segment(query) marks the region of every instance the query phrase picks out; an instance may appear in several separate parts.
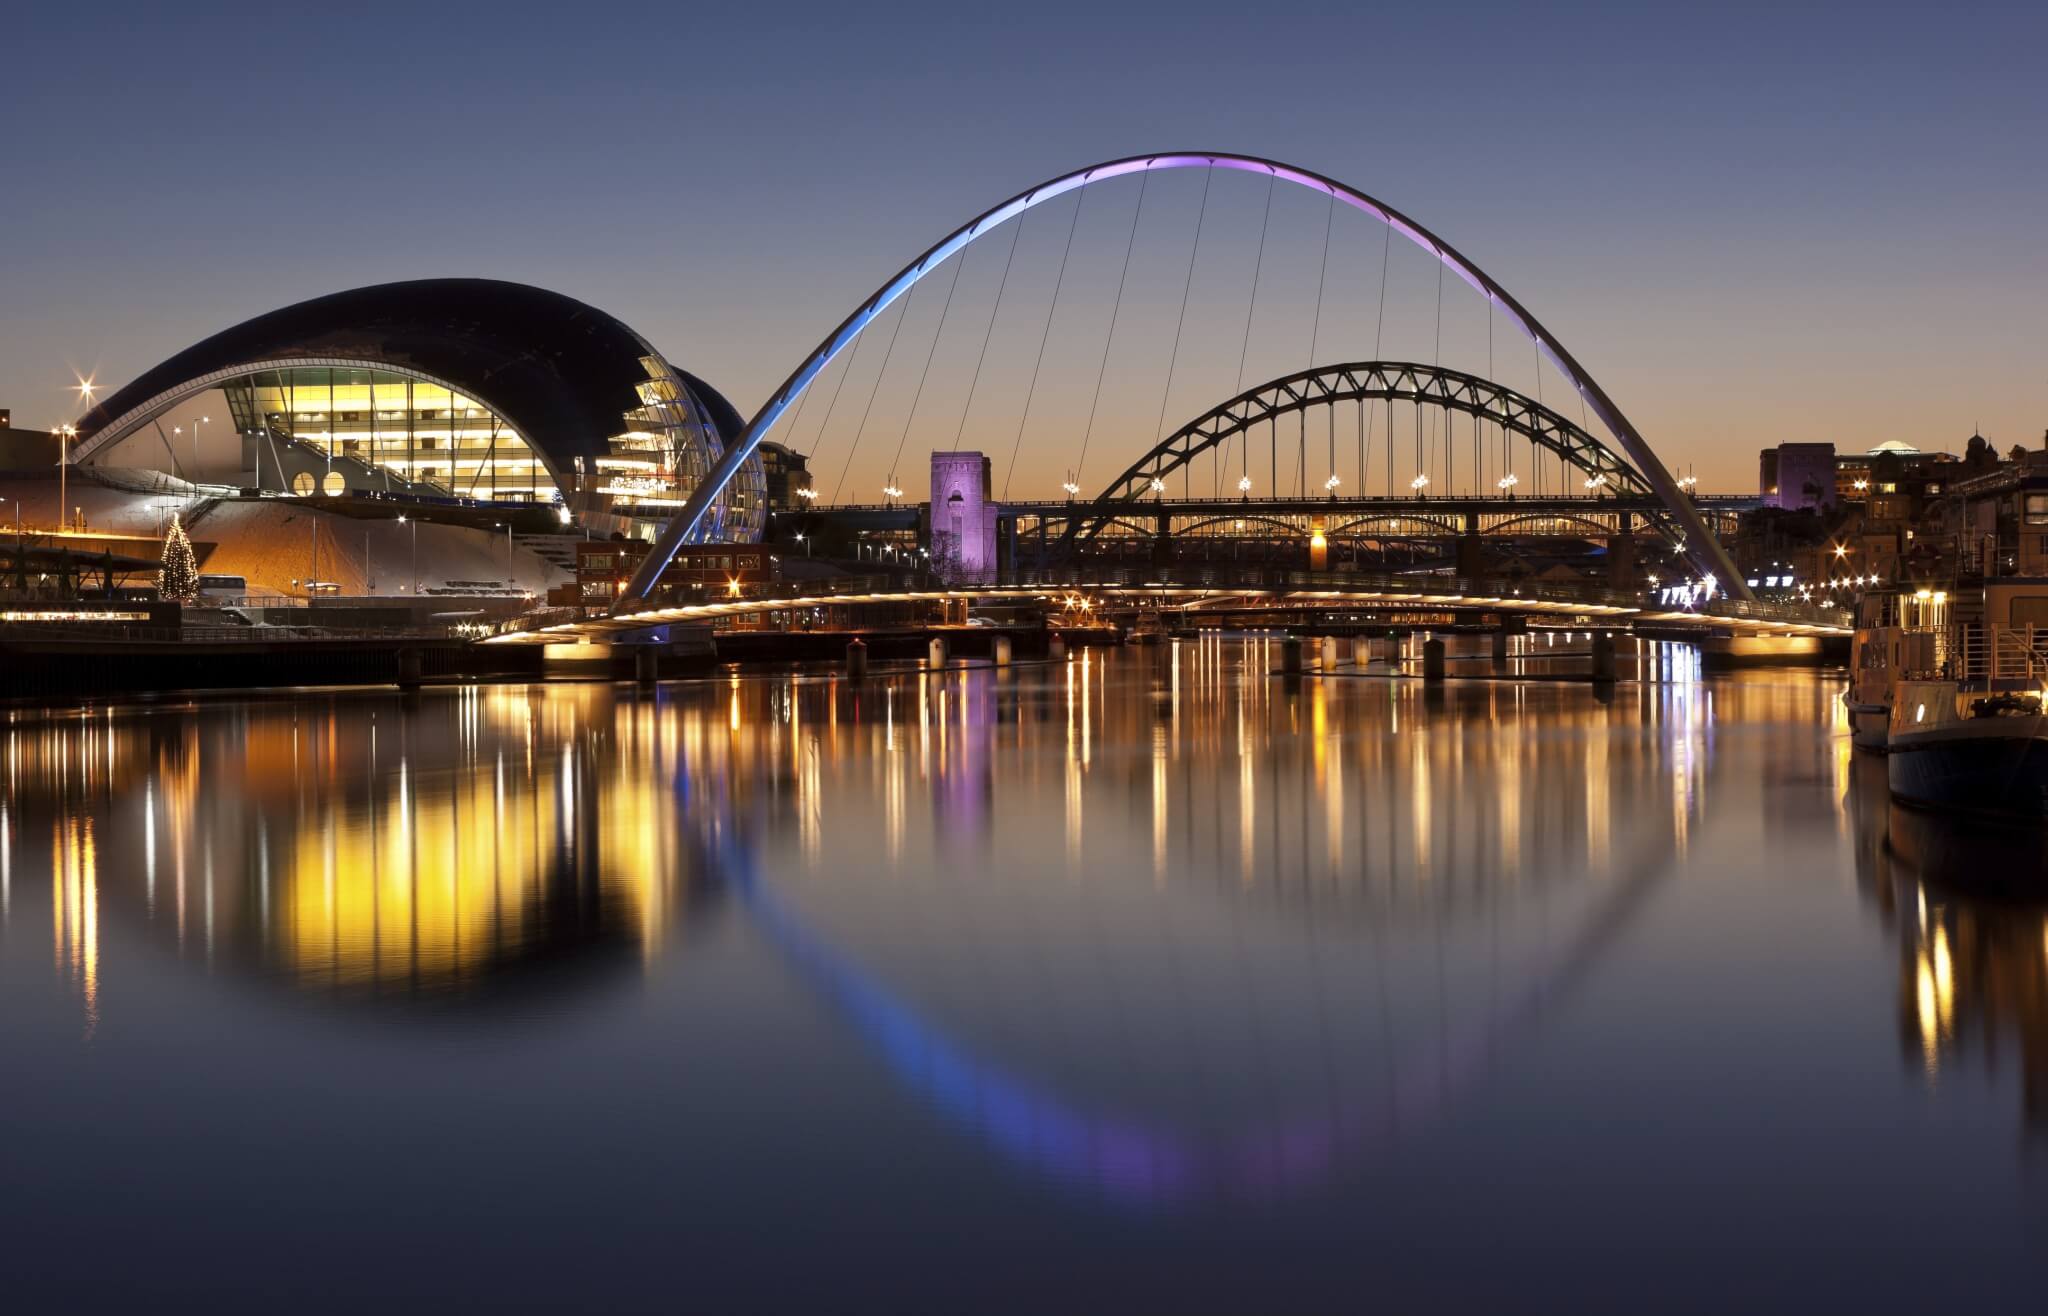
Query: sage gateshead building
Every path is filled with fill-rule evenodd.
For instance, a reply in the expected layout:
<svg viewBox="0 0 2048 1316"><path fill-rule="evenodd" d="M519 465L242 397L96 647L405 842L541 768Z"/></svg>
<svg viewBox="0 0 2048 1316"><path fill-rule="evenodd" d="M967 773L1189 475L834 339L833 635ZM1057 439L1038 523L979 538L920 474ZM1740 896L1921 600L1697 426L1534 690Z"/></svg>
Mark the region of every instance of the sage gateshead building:
<svg viewBox="0 0 2048 1316"><path fill-rule="evenodd" d="M614 317L569 297L526 285L484 279L435 279L375 285L301 302L228 328L170 357L102 400L78 422L73 463L147 467L221 493L410 505L553 510L558 520L610 538L651 539L745 426L735 409L708 383L673 365L649 342ZM752 456L697 538L755 543L765 520L766 480L758 455Z"/></svg>

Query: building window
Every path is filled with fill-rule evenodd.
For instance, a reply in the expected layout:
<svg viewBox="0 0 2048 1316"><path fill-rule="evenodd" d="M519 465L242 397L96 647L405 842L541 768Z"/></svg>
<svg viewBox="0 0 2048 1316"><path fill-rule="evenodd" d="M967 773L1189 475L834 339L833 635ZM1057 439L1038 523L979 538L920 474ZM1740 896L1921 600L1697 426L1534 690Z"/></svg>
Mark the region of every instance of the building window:
<svg viewBox="0 0 2048 1316"><path fill-rule="evenodd" d="M2026 524L2033 525L2048 525L2048 493L2030 493L2025 495L2024 511Z"/></svg>
<svg viewBox="0 0 2048 1316"><path fill-rule="evenodd" d="M1895 493L1899 490L1896 482L1883 482L1878 485L1878 491L1882 493Z"/></svg>

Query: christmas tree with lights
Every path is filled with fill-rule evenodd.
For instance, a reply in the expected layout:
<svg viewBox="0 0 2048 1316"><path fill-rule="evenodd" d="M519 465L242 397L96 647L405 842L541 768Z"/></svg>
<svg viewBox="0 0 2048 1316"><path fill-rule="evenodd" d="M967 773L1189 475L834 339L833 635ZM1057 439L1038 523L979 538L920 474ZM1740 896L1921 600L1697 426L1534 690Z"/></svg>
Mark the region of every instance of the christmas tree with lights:
<svg viewBox="0 0 2048 1316"><path fill-rule="evenodd" d="M190 603L198 597L199 584L196 557L188 537L175 513L167 533L158 581L160 598L167 602Z"/></svg>

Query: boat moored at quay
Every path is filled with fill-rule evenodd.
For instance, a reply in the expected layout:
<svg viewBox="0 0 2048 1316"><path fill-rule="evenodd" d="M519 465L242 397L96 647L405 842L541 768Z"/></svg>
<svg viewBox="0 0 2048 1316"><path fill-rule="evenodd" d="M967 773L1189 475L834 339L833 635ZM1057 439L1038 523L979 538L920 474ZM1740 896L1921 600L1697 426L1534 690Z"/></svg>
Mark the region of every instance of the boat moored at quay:
<svg viewBox="0 0 2048 1316"><path fill-rule="evenodd" d="M1885 751L1891 793L1906 804L2048 822L2048 579L1994 578L1975 585L1940 588L1922 583L1867 596L1859 620L1850 686L1844 695L1857 745Z"/></svg>

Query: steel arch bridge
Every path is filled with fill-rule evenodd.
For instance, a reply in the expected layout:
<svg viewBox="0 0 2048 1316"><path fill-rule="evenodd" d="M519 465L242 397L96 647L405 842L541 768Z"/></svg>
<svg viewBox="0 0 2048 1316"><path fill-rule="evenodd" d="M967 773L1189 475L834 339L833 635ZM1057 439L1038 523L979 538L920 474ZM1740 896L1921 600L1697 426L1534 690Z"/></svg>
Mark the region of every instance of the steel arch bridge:
<svg viewBox="0 0 2048 1316"><path fill-rule="evenodd" d="M992 207L944 237L899 272L862 303L800 363L747 424L665 528L614 605L614 613L626 613L643 604L671 560L749 458L799 396L863 330L921 280L974 241L1038 205L1086 186L1156 170L1191 168L1226 169L1259 175L1317 192L1375 218L1440 261L1522 331L1571 384L1587 406L1617 438L1627 458L1669 510L1693 561L1739 599L1751 598L1740 573L1636 427L1576 359L1509 291L1434 233L1387 204L1327 176L1267 158L1229 153L1156 153L1121 158L1049 179Z"/></svg>
<svg viewBox="0 0 2048 1316"><path fill-rule="evenodd" d="M1164 487L1168 477L1189 467L1197 457L1243 439L1259 424L1274 424L1282 417L1350 402L1399 401L1460 413L1491 422L1557 455L1563 463L1621 497L1655 498L1655 491L1636 469L1610 451L1595 435L1539 402L1482 377L1437 366L1403 362L1361 362L1315 368L1273 380L1242 393L1181 427L1124 471L1093 502L1100 519L1084 526L1079 518L1070 523L1066 538L1090 538L1119 511ZM1682 530L1667 514L1658 527L1682 546Z"/></svg>

